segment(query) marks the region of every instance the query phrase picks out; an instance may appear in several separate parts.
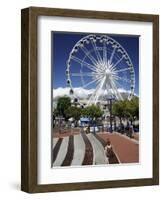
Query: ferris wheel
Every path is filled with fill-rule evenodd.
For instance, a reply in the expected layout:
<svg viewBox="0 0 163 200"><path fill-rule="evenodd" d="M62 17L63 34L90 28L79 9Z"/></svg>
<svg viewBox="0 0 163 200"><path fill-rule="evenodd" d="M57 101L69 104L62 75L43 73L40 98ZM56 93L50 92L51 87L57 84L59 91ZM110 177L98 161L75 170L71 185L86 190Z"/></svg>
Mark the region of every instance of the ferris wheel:
<svg viewBox="0 0 163 200"><path fill-rule="evenodd" d="M74 85L78 88L82 88L86 91L91 91L87 97L88 105L92 104L96 104L102 100L106 100L107 96L113 95L117 100L123 100L124 98L131 99L134 93L135 83L135 74L133 65L131 60L128 54L121 44L111 37L107 35L99 35L91 34L82 38L75 44L70 53L68 58L66 71L67 79L67 84L70 88L70 94L74 96L74 98L79 98L75 92Z"/></svg>

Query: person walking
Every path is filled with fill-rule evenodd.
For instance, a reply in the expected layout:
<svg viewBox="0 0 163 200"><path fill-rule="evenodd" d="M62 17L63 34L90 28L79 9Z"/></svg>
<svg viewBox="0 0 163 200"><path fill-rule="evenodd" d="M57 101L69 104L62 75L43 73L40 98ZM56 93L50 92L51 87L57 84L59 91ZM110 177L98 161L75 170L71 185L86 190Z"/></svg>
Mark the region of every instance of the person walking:
<svg viewBox="0 0 163 200"><path fill-rule="evenodd" d="M113 149L110 141L108 138L106 145L104 149L106 157L107 157L107 163L109 163L109 159L113 156Z"/></svg>

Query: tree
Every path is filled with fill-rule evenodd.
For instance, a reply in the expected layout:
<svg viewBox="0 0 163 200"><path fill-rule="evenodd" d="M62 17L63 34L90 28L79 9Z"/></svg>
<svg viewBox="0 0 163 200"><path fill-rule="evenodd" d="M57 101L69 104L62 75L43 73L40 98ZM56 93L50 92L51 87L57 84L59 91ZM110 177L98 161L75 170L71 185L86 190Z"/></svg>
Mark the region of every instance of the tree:
<svg viewBox="0 0 163 200"><path fill-rule="evenodd" d="M81 115L81 108L72 106L70 107L66 110L66 114L68 118L72 118L70 117L74 118L75 122L75 125L77 125L77 121L80 119Z"/></svg>
<svg viewBox="0 0 163 200"><path fill-rule="evenodd" d="M57 105L57 108L58 114L65 118L66 121L68 118L66 113L67 109L71 106L71 99L69 97L65 96L61 97L58 99Z"/></svg>
<svg viewBox="0 0 163 200"><path fill-rule="evenodd" d="M93 121L94 117L96 121L97 119L97 118L101 117L103 115L103 111L99 108L101 107L94 105L90 105L92 106L89 106L83 109L82 112L83 116L86 116L92 119Z"/></svg>
<svg viewBox="0 0 163 200"><path fill-rule="evenodd" d="M132 106L133 108L132 112L132 116L137 118L138 120L139 116L139 98L138 97L134 97L131 101Z"/></svg>
<svg viewBox="0 0 163 200"><path fill-rule="evenodd" d="M126 113L126 115L129 119L132 125L133 120L136 118L138 119L139 117L139 101L138 97L134 97L132 100L127 102Z"/></svg>
<svg viewBox="0 0 163 200"><path fill-rule="evenodd" d="M113 106L112 111L113 115L118 116L120 120L120 123L122 123L122 118L126 116L126 112L127 102L125 101L118 101L114 103Z"/></svg>
<svg viewBox="0 0 163 200"><path fill-rule="evenodd" d="M120 121L121 122L122 122L122 118L124 117L128 118L131 122L131 125L135 117L138 118L139 118L139 98L137 97L133 97L132 100L128 101L130 100L118 101L113 104L113 114L119 117Z"/></svg>
<svg viewBox="0 0 163 200"><path fill-rule="evenodd" d="M53 121L58 115L58 111L55 107L53 110Z"/></svg>

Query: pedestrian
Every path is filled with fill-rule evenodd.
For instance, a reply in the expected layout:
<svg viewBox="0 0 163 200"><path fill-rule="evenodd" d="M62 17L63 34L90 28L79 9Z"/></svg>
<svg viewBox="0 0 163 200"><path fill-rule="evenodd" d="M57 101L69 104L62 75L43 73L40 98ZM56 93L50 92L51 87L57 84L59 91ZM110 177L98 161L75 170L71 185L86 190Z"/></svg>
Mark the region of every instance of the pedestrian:
<svg viewBox="0 0 163 200"><path fill-rule="evenodd" d="M109 159L113 156L113 151L111 143L109 139L108 138L106 145L104 149L105 150L105 154L107 158L107 163L109 163Z"/></svg>
<svg viewBox="0 0 163 200"><path fill-rule="evenodd" d="M86 134L87 134L87 127L85 125L83 129Z"/></svg>
<svg viewBox="0 0 163 200"><path fill-rule="evenodd" d="M133 127L132 123L129 127L129 137L132 138L133 136Z"/></svg>

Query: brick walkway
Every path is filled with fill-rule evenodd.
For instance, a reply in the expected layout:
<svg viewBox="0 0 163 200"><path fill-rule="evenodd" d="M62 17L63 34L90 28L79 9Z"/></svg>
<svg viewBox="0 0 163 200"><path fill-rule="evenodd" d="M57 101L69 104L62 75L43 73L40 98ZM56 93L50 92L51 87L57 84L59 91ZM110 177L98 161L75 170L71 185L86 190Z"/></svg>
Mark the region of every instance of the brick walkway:
<svg viewBox="0 0 163 200"><path fill-rule="evenodd" d="M60 129L53 129L53 137L56 138L61 138L73 135L77 135L80 134L80 129L79 128L76 128L72 129L61 129L61 131L58 130Z"/></svg>
<svg viewBox="0 0 163 200"><path fill-rule="evenodd" d="M114 134L116 133L111 134L107 133L100 133L99 136L106 141L108 140L106 139L110 139L112 145L114 150L118 157L121 163L138 163L139 161L139 144L137 144L131 140L124 137L119 134Z"/></svg>

